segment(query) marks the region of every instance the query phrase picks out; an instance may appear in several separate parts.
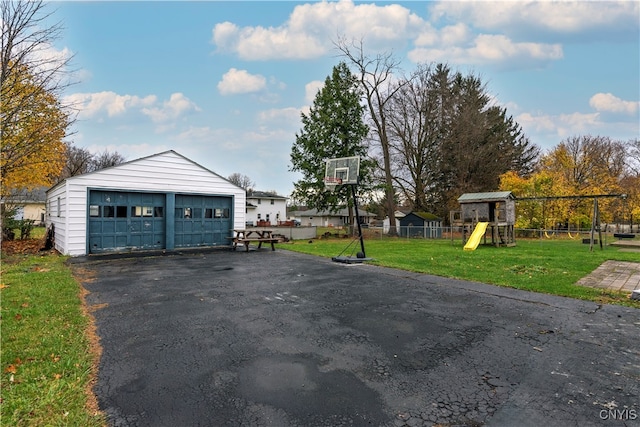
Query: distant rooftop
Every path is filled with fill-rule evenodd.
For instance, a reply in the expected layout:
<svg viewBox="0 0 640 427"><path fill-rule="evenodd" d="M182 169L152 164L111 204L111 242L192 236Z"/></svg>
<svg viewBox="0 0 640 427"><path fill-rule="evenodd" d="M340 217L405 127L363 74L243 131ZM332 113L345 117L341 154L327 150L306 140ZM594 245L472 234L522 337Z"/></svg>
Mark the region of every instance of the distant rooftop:
<svg viewBox="0 0 640 427"><path fill-rule="evenodd" d="M262 198L283 199L287 200L287 197L278 195L276 192L259 191L253 190L247 190L247 198Z"/></svg>

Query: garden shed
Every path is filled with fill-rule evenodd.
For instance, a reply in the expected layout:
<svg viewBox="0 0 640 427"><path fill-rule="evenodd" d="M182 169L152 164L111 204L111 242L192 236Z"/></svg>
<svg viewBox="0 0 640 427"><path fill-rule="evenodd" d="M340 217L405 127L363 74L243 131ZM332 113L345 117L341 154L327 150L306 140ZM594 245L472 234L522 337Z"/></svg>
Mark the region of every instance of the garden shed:
<svg viewBox="0 0 640 427"><path fill-rule="evenodd" d="M400 227L399 232L401 236L406 237L437 238L442 238L442 219L433 214L426 212L416 212L412 211L401 218L399 220Z"/></svg>
<svg viewBox="0 0 640 427"><path fill-rule="evenodd" d="M227 245L234 229L244 229L246 192L226 179L174 151L170 150L97 171L67 178L46 191L46 224L54 229L54 246L60 253L75 256L97 253L165 249Z"/></svg>

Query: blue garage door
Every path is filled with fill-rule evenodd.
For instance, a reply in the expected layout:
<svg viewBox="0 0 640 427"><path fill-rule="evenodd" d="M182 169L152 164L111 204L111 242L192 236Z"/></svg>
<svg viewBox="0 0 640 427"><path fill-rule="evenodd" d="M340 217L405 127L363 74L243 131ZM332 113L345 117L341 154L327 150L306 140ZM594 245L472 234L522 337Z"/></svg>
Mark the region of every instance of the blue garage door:
<svg viewBox="0 0 640 427"><path fill-rule="evenodd" d="M227 237L231 235L231 211L232 197L210 196L176 195L175 202L175 247L187 247L208 246L229 245Z"/></svg>
<svg viewBox="0 0 640 427"><path fill-rule="evenodd" d="M151 249L165 248L165 205L166 195L159 193L145 193L91 190L89 194L88 224L89 236L89 253L96 253L122 250Z"/></svg>

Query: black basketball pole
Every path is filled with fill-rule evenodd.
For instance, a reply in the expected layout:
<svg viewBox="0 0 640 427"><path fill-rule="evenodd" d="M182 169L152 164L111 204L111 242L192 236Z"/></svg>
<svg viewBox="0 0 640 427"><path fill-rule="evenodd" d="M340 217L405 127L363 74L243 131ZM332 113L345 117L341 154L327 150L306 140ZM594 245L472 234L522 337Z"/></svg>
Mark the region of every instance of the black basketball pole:
<svg viewBox="0 0 640 427"><path fill-rule="evenodd" d="M365 258L366 256L363 237L361 227L359 216L358 205L356 194L356 189L355 191L356 184L351 184L353 198L354 202L355 210L355 219L357 223L361 249L362 257L357 257L360 258Z"/></svg>

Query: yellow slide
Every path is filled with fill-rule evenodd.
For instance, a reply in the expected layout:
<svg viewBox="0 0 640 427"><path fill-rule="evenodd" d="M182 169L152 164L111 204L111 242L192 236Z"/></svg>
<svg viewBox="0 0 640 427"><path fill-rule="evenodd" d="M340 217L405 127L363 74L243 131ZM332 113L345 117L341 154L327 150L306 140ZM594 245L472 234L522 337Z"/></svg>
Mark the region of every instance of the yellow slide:
<svg viewBox="0 0 640 427"><path fill-rule="evenodd" d="M475 250L477 247L481 239L484 235L486 231L487 225L488 227L488 222L479 222L476 226L473 232L464 247L464 250Z"/></svg>

